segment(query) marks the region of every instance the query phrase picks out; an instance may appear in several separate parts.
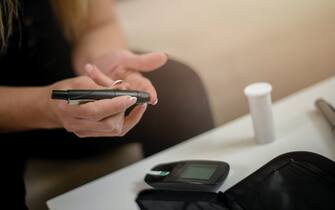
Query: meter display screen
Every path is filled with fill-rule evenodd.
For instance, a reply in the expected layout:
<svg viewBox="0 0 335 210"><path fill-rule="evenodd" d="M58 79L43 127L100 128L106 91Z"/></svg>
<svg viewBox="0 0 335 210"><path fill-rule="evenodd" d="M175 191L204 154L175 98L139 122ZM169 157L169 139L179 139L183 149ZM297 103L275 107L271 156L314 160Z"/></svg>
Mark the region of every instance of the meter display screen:
<svg viewBox="0 0 335 210"><path fill-rule="evenodd" d="M217 166L213 165L193 164L192 165L188 165L180 174L179 177L185 179L196 179L205 180L209 180L216 170L217 168Z"/></svg>

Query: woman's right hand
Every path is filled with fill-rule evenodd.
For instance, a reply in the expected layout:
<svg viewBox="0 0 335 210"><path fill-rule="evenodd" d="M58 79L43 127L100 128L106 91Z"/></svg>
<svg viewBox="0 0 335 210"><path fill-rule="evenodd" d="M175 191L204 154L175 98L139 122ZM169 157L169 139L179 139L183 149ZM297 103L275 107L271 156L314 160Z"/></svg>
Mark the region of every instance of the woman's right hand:
<svg viewBox="0 0 335 210"><path fill-rule="evenodd" d="M128 96L124 96L108 99L100 100L79 105L69 105L66 101L60 100L54 100L50 99L51 91L57 89L91 89L112 88L115 82L98 70L95 66L90 65L86 67L89 76L81 76L61 81L46 87L47 108L51 109L50 114L50 120L53 124L52 128L59 127L64 127L67 131L75 133L79 137L90 137L113 136L123 136L139 122L146 109L146 104L138 105L125 117L125 110L136 103L136 98Z"/></svg>

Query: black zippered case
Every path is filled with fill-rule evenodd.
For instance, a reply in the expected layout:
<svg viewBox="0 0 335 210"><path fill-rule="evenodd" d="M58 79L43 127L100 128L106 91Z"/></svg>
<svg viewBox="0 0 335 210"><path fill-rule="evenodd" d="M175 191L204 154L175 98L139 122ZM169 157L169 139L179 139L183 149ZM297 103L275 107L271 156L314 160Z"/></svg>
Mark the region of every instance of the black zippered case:
<svg viewBox="0 0 335 210"><path fill-rule="evenodd" d="M320 155L309 152L292 152L278 156L250 175L223 193L181 191L145 190L138 195L136 201L141 210L335 210L335 162Z"/></svg>

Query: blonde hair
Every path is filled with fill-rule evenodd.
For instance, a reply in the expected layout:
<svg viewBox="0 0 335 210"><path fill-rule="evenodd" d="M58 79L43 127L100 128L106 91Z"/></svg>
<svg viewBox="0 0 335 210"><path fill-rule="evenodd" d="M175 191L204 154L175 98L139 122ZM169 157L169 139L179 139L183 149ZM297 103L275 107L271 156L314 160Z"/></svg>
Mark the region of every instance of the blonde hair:
<svg viewBox="0 0 335 210"><path fill-rule="evenodd" d="M87 22L87 13L89 0L51 0L52 5L55 13L63 29L64 35L70 42L75 42L78 37L85 29ZM18 18L19 8L17 0L0 0L0 42L2 50L6 48L8 40L12 32L13 19Z"/></svg>
<svg viewBox="0 0 335 210"><path fill-rule="evenodd" d="M18 17L18 5L17 1L11 0L2 0L0 4L0 36L1 48L2 50L6 48L7 44L7 42L11 34L12 30L12 28L13 20Z"/></svg>

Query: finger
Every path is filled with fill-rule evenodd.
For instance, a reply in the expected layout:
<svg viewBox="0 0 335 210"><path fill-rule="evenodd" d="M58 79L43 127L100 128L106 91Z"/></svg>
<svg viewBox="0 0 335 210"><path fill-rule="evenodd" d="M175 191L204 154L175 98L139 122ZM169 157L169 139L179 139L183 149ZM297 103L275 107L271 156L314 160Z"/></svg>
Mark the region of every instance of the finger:
<svg viewBox="0 0 335 210"><path fill-rule="evenodd" d="M86 120L77 120L77 124L79 125L73 132L80 137L92 137L113 136L120 136L122 135L123 127L125 116L124 112L114 116L113 116L98 122Z"/></svg>
<svg viewBox="0 0 335 210"><path fill-rule="evenodd" d="M67 114L75 118L87 119L90 120L99 121L110 116L123 112L128 108L136 103L137 99L138 98L127 96L119 96L121 97L116 97L112 99L108 99L100 100L93 102L86 103L78 106L77 105L73 105L59 106L60 110L61 109Z"/></svg>
<svg viewBox="0 0 335 210"><path fill-rule="evenodd" d="M127 133L139 122L143 115L147 107L145 103L134 108L131 112L125 119L124 123L122 127L118 127L114 125L113 124L113 129L109 129L108 131L104 129L98 128L100 126L104 123L100 122L99 123L86 121L82 124L82 128L88 128L86 129L73 131L78 136L82 138L87 137L101 137L106 136L104 137L111 136L123 136Z"/></svg>
<svg viewBox="0 0 335 210"><path fill-rule="evenodd" d="M143 54L141 55L135 54L129 51L122 51L120 57L119 65L135 70L146 72L152 71L162 66L167 62L168 58L166 54L164 53L159 52Z"/></svg>
<svg viewBox="0 0 335 210"><path fill-rule="evenodd" d="M85 69L86 71L88 76L96 83L101 86L109 87L112 86L116 82L99 70L97 66L91 64L87 64L85 65Z"/></svg>
<svg viewBox="0 0 335 210"><path fill-rule="evenodd" d="M75 133L78 137L82 138L97 137L119 137L123 135L121 135L113 132L109 132L93 131L75 131L77 132L72 132Z"/></svg>
<svg viewBox="0 0 335 210"><path fill-rule="evenodd" d="M93 131L87 130L85 131L76 131L72 133L74 133L80 138L101 137L111 137L118 136L112 133L108 132Z"/></svg>
<svg viewBox="0 0 335 210"><path fill-rule="evenodd" d="M108 118L101 121L94 121L83 119L75 119L77 118L68 119L65 124L64 122L64 127L67 131L74 132L83 132L87 131L94 132L102 132L115 133L115 135L117 135L121 133L123 129L123 127L125 116L124 112L122 113L118 114Z"/></svg>
<svg viewBox="0 0 335 210"><path fill-rule="evenodd" d="M156 105L158 100L157 95L156 89L154 87L149 79L145 78L145 81L143 83L143 90L149 93L150 97L150 101L149 103L153 105Z"/></svg>
<svg viewBox="0 0 335 210"><path fill-rule="evenodd" d="M147 104L146 103L135 107L129 114L125 119L123 127L123 130L121 135L125 135L127 133L139 122L143 115L146 110L147 106Z"/></svg>
<svg viewBox="0 0 335 210"><path fill-rule="evenodd" d="M69 118L66 120L65 120L63 125L66 130L70 132L74 132L89 131L93 131L100 127L101 125L100 126L99 122L86 120L87 119Z"/></svg>
<svg viewBox="0 0 335 210"><path fill-rule="evenodd" d="M154 87L150 81L151 80L145 79L147 80L143 82L143 88L142 86L141 90L148 92L150 96L150 101L148 102L152 105L156 105L158 100L157 95L156 89Z"/></svg>
<svg viewBox="0 0 335 210"><path fill-rule="evenodd" d="M149 93L150 97L150 104L156 104L153 102L157 101L157 94L156 90L153 85L149 79L143 76L139 73L134 73L130 75L129 75L127 79L128 80L129 80L131 85L130 87L135 90L144 91ZM132 81L141 81L139 82L133 82L132 84Z"/></svg>

